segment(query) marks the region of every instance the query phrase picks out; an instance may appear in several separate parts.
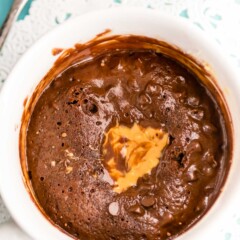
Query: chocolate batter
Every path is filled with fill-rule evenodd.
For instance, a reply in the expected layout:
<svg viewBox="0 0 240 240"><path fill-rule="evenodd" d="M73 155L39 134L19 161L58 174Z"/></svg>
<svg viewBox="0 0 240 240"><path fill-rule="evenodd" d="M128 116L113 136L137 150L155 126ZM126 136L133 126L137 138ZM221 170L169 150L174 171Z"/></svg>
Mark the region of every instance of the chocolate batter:
<svg viewBox="0 0 240 240"><path fill-rule="evenodd" d="M184 67L175 61L155 51L135 48L137 49L113 49L94 56L91 60L73 65L57 76L39 98L31 117L27 133L27 159L29 175L37 200L51 220L72 235L79 239L107 240L112 239L126 240L137 239L150 239L157 240L172 239L193 225L209 208L217 197L226 175L230 153L229 140L226 129L226 120L216 99L197 78ZM168 143L163 151L158 165L152 169L150 173L139 178L136 185L132 186L121 192L114 192L114 181L111 177L106 163L107 159L103 157L103 144L107 132L118 124L131 128L135 123L142 128L160 129L168 134Z"/></svg>

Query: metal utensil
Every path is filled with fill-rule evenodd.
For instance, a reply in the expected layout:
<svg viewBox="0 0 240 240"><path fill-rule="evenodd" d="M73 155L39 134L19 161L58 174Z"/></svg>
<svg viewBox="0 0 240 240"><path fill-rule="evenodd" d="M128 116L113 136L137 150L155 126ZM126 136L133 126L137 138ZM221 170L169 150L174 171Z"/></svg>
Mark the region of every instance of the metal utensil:
<svg viewBox="0 0 240 240"><path fill-rule="evenodd" d="M28 1L29 0L14 0L13 4L9 13L1 29L0 30L0 49L1 49L4 43L11 28L13 23L16 19L18 15L22 10L25 5Z"/></svg>

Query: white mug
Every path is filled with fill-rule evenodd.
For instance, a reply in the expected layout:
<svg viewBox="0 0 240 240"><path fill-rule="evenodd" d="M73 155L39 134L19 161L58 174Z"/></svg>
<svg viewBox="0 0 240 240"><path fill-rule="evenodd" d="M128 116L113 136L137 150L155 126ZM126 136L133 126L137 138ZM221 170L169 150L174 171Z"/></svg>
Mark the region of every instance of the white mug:
<svg viewBox="0 0 240 240"><path fill-rule="evenodd" d="M72 239L50 223L42 214L32 200L25 186L19 158L19 131L21 123L21 119L24 108L23 104L26 98L31 96L36 86L52 66L57 57L51 55L52 49L57 47L64 48L69 48L78 42L83 43L90 40L100 33L107 29L112 29L110 35L121 34L132 34L145 36L161 40L178 47L202 62L207 63L214 73L218 86L222 91L232 118L233 132L233 157L230 171L222 192L215 203L202 219L186 232L176 239L183 240L219 239L219 226L228 220L230 214L240 201L240 177L239 173L240 163L238 156L240 156L240 135L240 106L240 82L237 75L216 44L205 37L203 33L182 19L170 17L162 14L155 10L120 8L92 12L68 21L43 37L22 57L13 70L3 88L0 97L0 134L1 138L0 151L0 189L2 197L14 219L32 238L42 240L64 240Z"/></svg>

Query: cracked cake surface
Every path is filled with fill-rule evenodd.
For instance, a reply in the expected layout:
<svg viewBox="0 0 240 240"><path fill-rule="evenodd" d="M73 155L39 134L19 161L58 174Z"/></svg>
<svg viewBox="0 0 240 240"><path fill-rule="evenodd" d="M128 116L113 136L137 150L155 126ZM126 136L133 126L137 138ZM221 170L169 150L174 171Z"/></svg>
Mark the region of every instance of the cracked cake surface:
<svg viewBox="0 0 240 240"><path fill-rule="evenodd" d="M76 238L98 240L117 239L121 240L142 239L162 240L171 239L183 232L204 215L215 200L220 190L225 172L224 168L229 156L228 141L225 120L220 108L214 97L198 79L182 65L163 55L150 50L132 50L124 49L100 54L89 61L71 66L56 77L44 91L37 102L31 117L27 132L27 156L28 170L31 175L31 183L38 202L52 221ZM122 178L126 177L128 172L140 163L147 167L141 161L158 143L158 138L152 146L150 140L142 135L140 139L147 139L140 149L141 140L136 141L129 132L134 126L138 127L137 134L144 134L147 128L157 134L166 133L168 139L163 147L158 149L156 160L151 168L144 170L141 176L134 178L135 182L116 191L116 178L111 169L115 168ZM115 148L105 148L106 134L117 126L125 129L125 135L119 137ZM133 157L127 159L128 148ZM151 161L147 158L143 161Z"/></svg>

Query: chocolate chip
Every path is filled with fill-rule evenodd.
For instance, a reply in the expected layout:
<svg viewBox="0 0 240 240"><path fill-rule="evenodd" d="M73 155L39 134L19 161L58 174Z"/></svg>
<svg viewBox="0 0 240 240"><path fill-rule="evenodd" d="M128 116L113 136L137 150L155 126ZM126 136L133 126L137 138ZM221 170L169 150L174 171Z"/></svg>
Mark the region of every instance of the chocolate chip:
<svg viewBox="0 0 240 240"><path fill-rule="evenodd" d="M209 134L211 134L217 131L216 127L212 124L210 122L209 124L205 124L203 127L203 129L204 133Z"/></svg>
<svg viewBox="0 0 240 240"><path fill-rule="evenodd" d="M203 166L202 171L204 175L211 176L212 175L214 171L212 167L208 166Z"/></svg>
<svg viewBox="0 0 240 240"><path fill-rule="evenodd" d="M190 117L194 119L199 121L203 119L204 115L204 111L199 109L194 109L190 111L189 110L188 114Z"/></svg>
<svg viewBox="0 0 240 240"><path fill-rule="evenodd" d="M203 159L205 161L207 161L212 168L216 168L218 165L218 163L215 159L213 155L210 151L208 151L204 154Z"/></svg>
<svg viewBox="0 0 240 240"><path fill-rule="evenodd" d="M196 212L201 212L205 209L208 204L208 197L203 197L205 198L201 199L195 209Z"/></svg>
<svg viewBox="0 0 240 240"><path fill-rule="evenodd" d="M198 180L198 173L199 171L195 165L191 165L188 169L187 173L186 174L186 180L189 182L194 182Z"/></svg>
<svg viewBox="0 0 240 240"><path fill-rule="evenodd" d="M162 91L162 88L159 84L149 83L148 84L146 87L146 93L153 95L160 95Z"/></svg>
<svg viewBox="0 0 240 240"><path fill-rule="evenodd" d="M186 81L184 77L182 76L176 76L175 79L176 83L181 84L185 84Z"/></svg>
<svg viewBox="0 0 240 240"><path fill-rule="evenodd" d="M216 168L218 165L217 161L213 158L212 157L212 161L210 163L213 168Z"/></svg>
<svg viewBox="0 0 240 240"><path fill-rule="evenodd" d="M54 102L53 101L52 106L55 110L59 110L60 109L58 104Z"/></svg>
<svg viewBox="0 0 240 240"><path fill-rule="evenodd" d="M205 194L210 195L214 190L214 186L212 185L207 185L204 189Z"/></svg>
<svg viewBox="0 0 240 240"><path fill-rule="evenodd" d="M173 221L173 215L167 211L166 211L162 213L161 215L161 219L160 222L161 220L161 225L164 226L168 224Z"/></svg>
<svg viewBox="0 0 240 240"><path fill-rule="evenodd" d="M199 105L200 101L198 98L194 97L189 97L187 100L188 105L195 107Z"/></svg>
<svg viewBox="0 0 240 240"><path fill-rule="evenodd" d="M131 90L137 92L141 91L140 90L138 83L136 80L131 80L133 79L129 80L128 80L127 84L130 89Z"/></svg>
<svg viewBox="0 0 240 240"><path fill-rule="evenodd" d="M148 94L143 94L139 95L139 96L138 100L141 106L142 104L143 106L147 104L150 104L151 103L151 99Z"/></svg>
<svg viewBox="0 0 240 240"><path fill-rule="evenodd" d="M129 211L138 215L144 215L145 210L144 212L144 210L140 205L136 204L132 206L128 209Z"/></svg>
<svg viewBox="0 0 240 240"><path fill-rule="evenodd" d="M187 148L187 152L190 153L196 152L200 152L202 151L202 147L199 141L198 140L194 140L189 143L191 144L188 144Z"/></svg>
<svg viewBox="0 0 240 240"><path fill-rule="evenodd" d="M144 207L149 208L147 207L152 207L155 203L156 201L154 197L152 196L145 196L141 199L141 203Z"/></svg>
<svg viewBox="0 0 240 240"><path fill-rule="evenodd" d="M198 178L196 174L196 172L187 172L186 176L186 180L189 182L194 182L198 180Z"/></svg>

